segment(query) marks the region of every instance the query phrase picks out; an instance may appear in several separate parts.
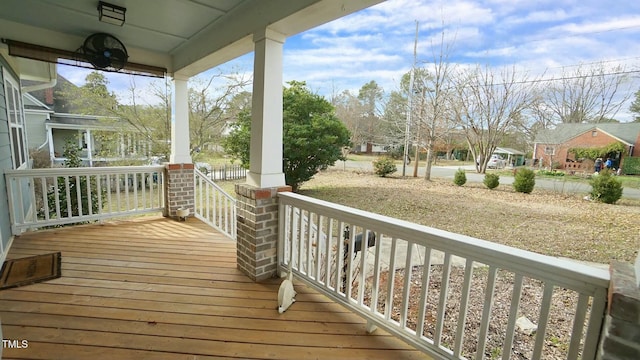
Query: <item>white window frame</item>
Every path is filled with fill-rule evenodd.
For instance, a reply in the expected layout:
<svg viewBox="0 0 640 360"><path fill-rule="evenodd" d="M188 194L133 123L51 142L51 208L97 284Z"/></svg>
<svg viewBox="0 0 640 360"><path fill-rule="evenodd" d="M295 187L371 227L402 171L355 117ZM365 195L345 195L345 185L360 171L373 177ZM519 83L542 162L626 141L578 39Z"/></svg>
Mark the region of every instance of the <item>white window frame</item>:
<svg viewBox="0 0 640 360"><path fill-rule="evenodd" d="M5 69L3 69L5 96L5 103L7 112L12 161L12 165L14 169L20 169L27 168L29 158L28 153L25 122L24 109L22 103L22 97L18 81Z"/></svg>
<svg viewBox="0 0 640 360"><path fill-rule="evenodd" d="M545 146L544 150L544 154L547 155L555 155L555 147L549 146Z"/></svg>

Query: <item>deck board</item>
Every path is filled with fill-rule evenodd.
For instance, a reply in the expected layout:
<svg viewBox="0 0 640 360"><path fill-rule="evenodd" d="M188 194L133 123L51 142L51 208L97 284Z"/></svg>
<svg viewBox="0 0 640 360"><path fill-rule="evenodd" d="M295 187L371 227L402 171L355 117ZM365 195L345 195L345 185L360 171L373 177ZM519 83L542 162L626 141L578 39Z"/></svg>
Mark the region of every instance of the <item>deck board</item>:
<svg viewBox="0 0 640 360"><path fill-rule="evenodd" d="M196 219L180 222L158 217L144 217L131 220L95 225L86 225L28 233L15 239L8 258L16 258L56 251L62 251L62 277L43 283L0 291L0 314L5 339L29 340L27 349L4 349L4 359L330 359L428 359L426 355L381 330L370 335L365 332L366 321L304 285L296 284L297 301L284 315L276 312L278 280L254 283L236 269L234 243Z"/></svg>

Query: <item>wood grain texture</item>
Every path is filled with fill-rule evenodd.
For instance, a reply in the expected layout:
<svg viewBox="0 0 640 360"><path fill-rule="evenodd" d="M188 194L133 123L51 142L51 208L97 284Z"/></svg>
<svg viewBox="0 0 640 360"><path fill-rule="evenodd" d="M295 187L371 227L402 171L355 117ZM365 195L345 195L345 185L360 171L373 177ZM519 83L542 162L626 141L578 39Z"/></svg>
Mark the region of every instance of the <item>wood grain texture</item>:
<svg viewBox="0 0 640 360"><path fill-rule="evenodd" d="M28 233L15 239L8 258L16 258L55 251L62 251L62 277L46 282L0 292L0 314L5 339L29 340L27 349L4 349L3 358L12 359L427 359L426 355L380 330L371 335L366 334L366 322L324 296L296 282L297 301L284 315L277 312L277 294L279 283L277 279L255 284L235 268L236 244L194 218L183 223L158 217L139 217L131 220L92 225L85 225Z"/></svg>

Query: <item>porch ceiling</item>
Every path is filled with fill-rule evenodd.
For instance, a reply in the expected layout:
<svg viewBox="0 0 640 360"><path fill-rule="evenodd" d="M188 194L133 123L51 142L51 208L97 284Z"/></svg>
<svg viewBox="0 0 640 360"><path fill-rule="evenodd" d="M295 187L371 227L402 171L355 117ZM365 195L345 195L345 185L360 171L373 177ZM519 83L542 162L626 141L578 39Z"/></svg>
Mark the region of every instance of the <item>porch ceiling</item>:
<svg viewBox="0 0 640 360"><path fill-rule="evenodd" d="M126 8L126 23L121 27L98 21L97 0L1 0L0 5L0 37L13 40L74 52L83 44L85 37L98 32L110 33L122 41L127 48L130 62L163 67L171 74L191 76L244 54L253 50L252 36L267 27L290 36L378 3L383 0L272 0L268 1L256 0L108 0L113 4Z"/></svg>

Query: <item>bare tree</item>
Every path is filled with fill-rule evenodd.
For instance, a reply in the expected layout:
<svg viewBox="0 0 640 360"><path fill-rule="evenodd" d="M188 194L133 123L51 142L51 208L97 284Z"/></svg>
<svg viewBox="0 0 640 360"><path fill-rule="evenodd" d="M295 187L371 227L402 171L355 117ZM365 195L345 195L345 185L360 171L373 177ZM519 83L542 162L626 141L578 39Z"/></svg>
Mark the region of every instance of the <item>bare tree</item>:
<svg viewBox="0 0 640 360"><path fill-rule="evenodd" d="M494 74L494 70L488 67L483 68L478 67L461 71L455 77L455 84L456 96L452 98L451 110L453 109L458 126L463 130L471 153L476 162L476 169L478 173L484 173L490 156L505 135L514 125L523 111L530 106L534 91L528 86L524 86L526 78L517 78L514 69L505 68L498 75Z"/></svg>
<svg viewBox="0 0 640 360"><path fill-rule="evenodd" d="M228 111L231 103L238 99L238 95L244 93L247 86L251 84L251 80L239 74L225 74L218 72L207 79L199 78L193 79L190 83L189 95L191 151L194 157L199 151L219 144L222 134L227 124L233 120L235 115L234 111Z"/></svg>
<svg viewBox="0 0 640 360"><path fill-rule="evenodd" d="M351 137L351 143L355 146L364 143L366 136L366 131L365 124L361 117L362 111L362 105L358 98L349 91L346 90L336 95L332 96L332 104L336 110L336 115L350 131Z"/></svg>
<svg viewBox="0 0 640 360"><path fill-rule="evenodd" d="M436 143L439 139L444 139L451 129L455 126L448 114L448 109L447 102L452 92L452 88L449 83L451 74L454 69L454 65L448 62L452 48L452 44L445 41L445 34L443 30L439 44L432 43L433 57L432 71L430 72L430 76L424 78L425 83L422 87L422 94L423 102L426 107L425 111L421 111L421 115L419 118L423 124L425 131L425 135L427 155L425 173L425 180L431 180L431 169L434 158L434 151Z"/></svg>
<svg viewBox="0 0 640 360"><path fill-rule="evenodd" d="M620 108L632 95L631 90L624 86L628 81L628 77L624 67L618 66L607 68L603 62L588 66L584 65L579 66L573 71L564 70L560 79L552 82L547 88L544 94L545 105L553 112L556 123L595 123L606 122L615 117Z"/></svg>

